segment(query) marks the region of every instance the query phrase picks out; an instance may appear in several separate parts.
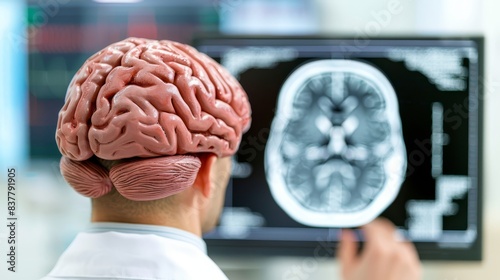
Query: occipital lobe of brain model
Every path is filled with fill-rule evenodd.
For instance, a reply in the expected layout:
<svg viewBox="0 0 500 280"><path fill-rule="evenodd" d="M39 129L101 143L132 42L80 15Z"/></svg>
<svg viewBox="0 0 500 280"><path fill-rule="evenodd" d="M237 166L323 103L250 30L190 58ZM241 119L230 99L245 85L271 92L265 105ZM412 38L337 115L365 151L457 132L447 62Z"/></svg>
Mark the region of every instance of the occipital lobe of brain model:
<svg viewBox="0 0 500 280"><path fill-rule="evenodd" d="M95 155L100 158L110 160L138 157L150 157L209 152L222 156L232 155L237 149L243 132L247 130L250 124L250 107L247 96L237 81L223 68L209 57L186 45L170 41L160 41L131 38L111 45L89 58L75 75L69 86L64 105L59 114L56 138L61 153L72 160L83 161Z"/></svg>

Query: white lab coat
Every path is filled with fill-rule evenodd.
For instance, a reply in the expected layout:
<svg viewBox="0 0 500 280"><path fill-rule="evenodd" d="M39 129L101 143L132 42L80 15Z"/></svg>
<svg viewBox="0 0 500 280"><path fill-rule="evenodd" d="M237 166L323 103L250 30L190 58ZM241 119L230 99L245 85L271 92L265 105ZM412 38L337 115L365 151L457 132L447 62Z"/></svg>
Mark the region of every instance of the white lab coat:
<svg viewBox="0 0 500 280"><path fill-rule="evenodd" d="M44 280L84 280L95 279L174 280L204 279L217 280L227 278L217 265L206 255L206 246L201 238L181 230L163 227L140 225L133 225L113 223L103 223L96 229L78 234L74 240L60 258L54 268Z"/></svg>

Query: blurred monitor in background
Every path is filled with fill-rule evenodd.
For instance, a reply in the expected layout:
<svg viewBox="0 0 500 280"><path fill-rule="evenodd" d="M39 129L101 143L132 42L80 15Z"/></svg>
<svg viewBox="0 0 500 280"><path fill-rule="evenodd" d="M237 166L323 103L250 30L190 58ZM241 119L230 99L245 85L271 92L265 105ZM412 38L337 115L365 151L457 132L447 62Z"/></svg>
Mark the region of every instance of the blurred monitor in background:
<svg viewBox="0 0 500 280"><path fill-rule="evenodd" d="M28 52L29 88L29 141L30 155L32 159L58 159L59 155L53 135L57 119L57 114L64 101L66 91L72 77L87 58L110 43L122 40L128 37L137 37L153 39L167 39L185 43L190 41L194 32L218 31L219 22L217 10L213 2L204 0L180 1L84 1L80 0L68 1L58 5L33 0L28 2L28 30L29 48Z"/></svg>

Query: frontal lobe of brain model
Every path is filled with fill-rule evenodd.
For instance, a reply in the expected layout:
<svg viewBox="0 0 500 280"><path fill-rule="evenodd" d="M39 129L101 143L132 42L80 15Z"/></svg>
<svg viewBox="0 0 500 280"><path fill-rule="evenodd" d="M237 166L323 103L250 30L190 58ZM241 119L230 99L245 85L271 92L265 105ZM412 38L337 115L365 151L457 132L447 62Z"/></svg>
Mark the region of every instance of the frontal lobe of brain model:
<svg viewBox="0 0 500 280"><path fill-rule="evenodd" d="M99 196L110 190L108 178L102 179L104 186L99 190L88 190L88 186L75 187L74 183L79 181L76 170L90 174L87 178L102 178L102 170L95 172L97 167L74 163L96 158L102 160L119 160L136 158L151 158L211 153L220 157L232 155L238 148L242 134L250 125L250 107L247 96L236 79L212 59L189 46L179 43L165 40L161 41L134 38L130 38L123 41L112 44L89 58L74 76L67 91L64 105L59 114L56 135L56 140L63 157L61 164L63 175L73 181L72 185L80 192L92 197ZM180 173L190 160L188 156L158 165L178 166L174 171ZM118 180L123 179L124 173L111 170L109 176ZM194 176L188 176L191 183ZM151 197L162 197L158 194ZM141 192L135 189L131 192ZM150 162L149 166L156 166Z"/></svg>
<svg viewBox="0 0 500 280"><path fill-rule="evenodd" d="M380 71L364 63L345 60L322 60L309 63L299 68L287 79L280 93L277 111L266 150L266 174L273 196L278 203L292 218L306 225L328 227L346 227L363 225L375 218L392 203L398 192L406 170L406 156L396 95L390 83Z"/></svg>

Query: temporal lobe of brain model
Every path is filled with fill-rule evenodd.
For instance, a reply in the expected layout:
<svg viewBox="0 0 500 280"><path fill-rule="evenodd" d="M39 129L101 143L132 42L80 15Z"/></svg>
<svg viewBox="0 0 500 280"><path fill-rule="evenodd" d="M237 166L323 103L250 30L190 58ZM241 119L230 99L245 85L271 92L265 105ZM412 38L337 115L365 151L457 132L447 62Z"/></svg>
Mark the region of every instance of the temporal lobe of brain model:
<svg viewBox="0 0 500 280"><path fill-rule="evenodd" d="M344 60L320 60L299 67L285 82L280 93L277 112L273 122L265 156L266 174L273 196L282 209L297 221L310 226L333 227L346 227L362 225L377 217L394 199L399 191L406 169L406 153L403 140L396 94L389 82L382 73L370 65L360 62Z"/></svg>
<svg viewBox="0 0 500 280"><path fill-rule="evenodd" d="M170 41L158 41L130 38L109 46L88 59L73 78L67 91L65 103L59 114L56 136L56 140L62 154L72 160L81 161L88 159L95 155L102 159L111 160L138 157L148 157L209 152L222 156L232 155L238 147L242 134L250 124L250 108L246 94L236 80L228 72L207 56L186 45Z"/></svg>

